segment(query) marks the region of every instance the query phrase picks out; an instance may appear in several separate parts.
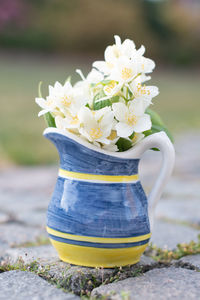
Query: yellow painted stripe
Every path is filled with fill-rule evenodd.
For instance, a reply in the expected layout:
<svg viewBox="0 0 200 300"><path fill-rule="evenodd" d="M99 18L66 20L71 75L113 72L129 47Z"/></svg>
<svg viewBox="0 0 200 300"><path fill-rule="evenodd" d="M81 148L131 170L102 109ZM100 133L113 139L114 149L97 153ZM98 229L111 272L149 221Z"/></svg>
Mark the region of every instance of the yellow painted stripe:
<svg viewBox="0 0 200 300"><path fill-rule="evenodd" d="M79 241L83 241L97 243L126 243L137 242L145 240L151 237L151 233L135 237L121 238L108 238L94 237L82 236L69 234L57 231L48 227L47 226L47 231L48 233L58 237L74 240Z"/></svg>
<svg viewBox="0 0 200 300"><path fill-rule="evenodd" d="M139 179L138 174L128 176L122 175L123 176L109 175L98 175L94 174L80 173L68 171L63 169L59 169L59 176L74 179L93 181L98 181L117 182L128 182L135 181Z"/></svg>
<svg viewBox="0 0 200 300"><path fill-rule="evenodd" d="M140 259L141 256L148 244L148 243L144 245L127 248L108 249L102 248L97 248L81 246L73 245L60 242L50 239L52 244L58 252L60 259L68 263L78 265L90 267L96 267L113 268L133 264L137 263Z"/></svg>

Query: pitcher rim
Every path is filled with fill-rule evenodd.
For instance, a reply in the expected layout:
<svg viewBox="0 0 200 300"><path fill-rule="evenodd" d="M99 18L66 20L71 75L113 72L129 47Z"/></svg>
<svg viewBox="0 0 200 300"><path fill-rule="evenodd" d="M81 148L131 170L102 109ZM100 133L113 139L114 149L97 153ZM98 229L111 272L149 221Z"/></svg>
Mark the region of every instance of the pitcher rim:
<svg viewBox="0 0 200 300"><path fill-rule="evenodd" d="M124 159L122 160L133 159L140 159L140 157L138 154L134 155L134 151L135 152L137 153L137 149L139 145L140 147L140 142L138 142L138 144L125 151L121 152L112 152L98 147L86 141L74 134L64 130L53 127L48 127L44 130L43 134L44 136L50 133L56 133L66 137L87 148L98 153L115 158ZM131 157L129 158L126 157L125 152L126 154L131 153Z"/></svg>

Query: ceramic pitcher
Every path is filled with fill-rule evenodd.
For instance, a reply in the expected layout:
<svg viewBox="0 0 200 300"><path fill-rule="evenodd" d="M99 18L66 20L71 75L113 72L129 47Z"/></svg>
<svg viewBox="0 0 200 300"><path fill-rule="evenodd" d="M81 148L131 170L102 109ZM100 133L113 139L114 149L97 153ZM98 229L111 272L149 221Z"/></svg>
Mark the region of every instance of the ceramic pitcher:
<svg viewBox="0 0 200 300"><path fill-rule="evenodd" d="M44 132L44 136L53 142L58 150L60 158L60 166L56 186L47 212L47 229L51 242L56 249L61 260L72 264L93 267L102 267L109 268L137 263L148 244L151 235L150 222L152 226L154 208L172 171L174 163L174 147L164 132L156 133L145 138L132 148L124 152L110 152L101 149L83 140L74 134L54 128L47 128ZM149 197L147 198L140 182L138 172L138 166L141 156L145 151L154 147L158 148L163 156L161 171Z"/></svg>

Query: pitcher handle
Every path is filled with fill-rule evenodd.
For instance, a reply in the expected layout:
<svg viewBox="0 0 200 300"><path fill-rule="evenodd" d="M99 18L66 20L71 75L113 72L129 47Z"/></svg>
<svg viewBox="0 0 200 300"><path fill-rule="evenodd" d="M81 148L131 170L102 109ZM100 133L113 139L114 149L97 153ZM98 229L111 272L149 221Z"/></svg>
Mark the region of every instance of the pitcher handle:
<svg viewBox="0 0 200 300"><path fill-rule="evenodd" d="M175 152L174 147L170 140L166 134L165 132L160 132L154 134L148 138L144 139L143 149L145 151L152 148L157 148L161 151L162 155L162 165L157 179L148 197L149 209L149 214L151 229L153 226L155 208L160 198L166 184L173 171L175 159Z"/></svg>
<svg viewBox="0 0 200 300"><path fill-rule="evenodd" d="M140 142L133 148L134 153L134 157L137 152L137 156L140 158L145 151L150 149L153 148L157 148L161 151L162 155L162 164L160 172L158 177L148 197L149 209L149 215L151 228L153 227L153 223L155 208L157 203L160 198L164 188L173 170L175 159L175 152L174 147L170 140L164 131L161 131L161 132L153 134L147 137ZM130 151L128 156L130 157L131 155L131 150L128 151Z"/></svg>

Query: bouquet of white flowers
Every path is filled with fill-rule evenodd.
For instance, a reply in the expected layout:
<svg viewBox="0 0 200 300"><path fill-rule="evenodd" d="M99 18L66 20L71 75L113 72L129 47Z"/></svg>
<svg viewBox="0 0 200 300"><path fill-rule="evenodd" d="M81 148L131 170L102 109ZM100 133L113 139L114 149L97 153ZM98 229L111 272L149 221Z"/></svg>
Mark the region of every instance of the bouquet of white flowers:
<svg viewBox="0 0 200 300"><path fill-rule="evenodd" d="M77 135L91 143L97 146L110 151L125 151L134 145L144 137L150 134L163 130L170 136L170 134L157 114L148 108L152 103L152 98L159 94L157 86L148 86L144 84L152 77L145 75L152 72L155 66L154 61L143 56L145 51L144 45L137 50L133 41L128 39L122 43L119 36L115 36L115 44L106 48L104 55L105 61L94 61L92 71L85 78L80 70L77 71L82 79L73 86L68 79L63 86L57 81L54 86L49 86L49 96L44 100L39 91L39 98L36 98L36 103L43 109L39 112L39 116L45 115L46 120L49 127L56 127L62 130L67 130Z"/></svg>

